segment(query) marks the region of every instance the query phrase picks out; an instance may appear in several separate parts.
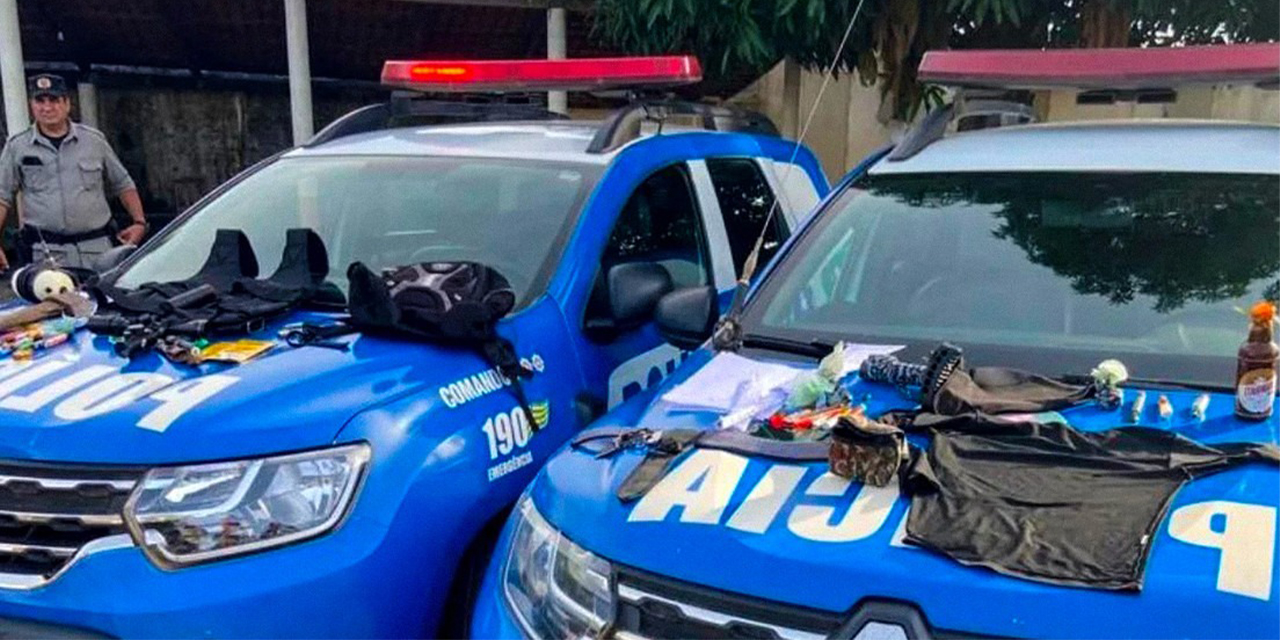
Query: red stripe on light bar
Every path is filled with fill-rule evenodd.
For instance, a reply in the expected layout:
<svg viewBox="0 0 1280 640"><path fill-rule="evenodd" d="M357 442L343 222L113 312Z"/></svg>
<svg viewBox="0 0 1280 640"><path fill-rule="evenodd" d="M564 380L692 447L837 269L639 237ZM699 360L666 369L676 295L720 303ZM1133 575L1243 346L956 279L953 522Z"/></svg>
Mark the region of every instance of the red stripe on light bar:
<svg viewBox="0 0 1280 640"><path fill-rule="evenodd" d="M464 92L578 90L595 90L651 86L672 86L701 81L701 70L697 58L692 56L601 58L557 60L410 61L386 61L381 77L384 84L425 91Z"/></svg>
<svg viewBox="0 0 1280 640"><path fill-rule="evenodd" d="M923 57L918 74L920 81L956 86L1025 89L1064 87L1099 89L1167 88L1178 84L1225 82L1258 82L1280 80L1280 43L1165 48L930 51Z"/></svg>

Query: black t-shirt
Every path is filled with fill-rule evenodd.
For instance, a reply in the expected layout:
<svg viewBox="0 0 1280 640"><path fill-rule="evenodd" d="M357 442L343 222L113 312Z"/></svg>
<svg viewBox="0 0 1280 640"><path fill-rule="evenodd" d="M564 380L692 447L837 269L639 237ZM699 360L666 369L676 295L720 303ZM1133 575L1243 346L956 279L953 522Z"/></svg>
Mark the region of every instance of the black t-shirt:
<svg viewBox="0 0 1280 640"><path fill-rule="evenodd" d="M46 139L48 139L56 149L60 149L62 142L69 136L69 132L59 136L53 136L45 135Z"/></svg>
<svg viewBox="0 0 1280 640"><path fill-rule="evenodd" d="M905 480L912 497L906 540L949 556L964 564L984 566L1002 573L1045 582L1121 590L1140 590L1150 543L1174 493L1184 482L1251 461L1280 464L1280 448L1252 443L1204 445L1162 429L1129 427L1093 433L1079 431L1061 423L1003 422L976 414L953 416L927 414L916 417L914 427L929 429L932 435L929 451L917 457Z"/></svg>

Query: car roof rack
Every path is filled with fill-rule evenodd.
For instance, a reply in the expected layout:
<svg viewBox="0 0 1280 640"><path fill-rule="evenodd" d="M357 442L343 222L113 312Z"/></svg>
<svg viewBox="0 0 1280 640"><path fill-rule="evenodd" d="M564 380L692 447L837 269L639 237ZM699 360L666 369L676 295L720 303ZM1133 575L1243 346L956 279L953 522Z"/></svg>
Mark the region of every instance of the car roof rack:
<svg viewBox="0 0 1280 640"><path fill-rule="evenodd" d="M917 124L908 130L901 142L886 156L886 161L891 162L903 161L914 156L926 147L944 136L955 112L955 103L950 103L942 107L930 112Z"/></svg>
<svg viewBox="0 0 1280 640"><path fill-rule="evenodd" d="M702 128L711 131L726 131L775 136L779 135L776 125L764 114L734 106L724 106L665 99L637 98L627 105L611 113L604 121L587 148L587 153L600 154L611 152L640 137L643 122L656 122L660 127L673 116L694 116L698 118Z"/></svg>
<svg viewBox="0 0 1280 640"><path fill-rule="evenodd" d="M585 152L595 154L609 153L640 137L645 123L656 123L659 132L670 117L695 116L705 130L778 135L777 126L765 115L740 108L674 100L664 92L672 87L696 83L702 79L700 62L694 56L658 56L645 57L539 60L389 60L383 65L382 85L397 88L389 102L357 109L334 121L303 145L311 148L346 136L404 126L469 122L568 120L568 116L550 111L530 98L530 91L584 91L592 93L624 90L630 103L610 114L596 131ZM469 101L444 101L425 97L439 92L473 97ZM519 91L524 101L511 101L508 91Z"/></svg>
<svg viewBox="0 0 1280 640"><path fill-rule="evenodd" d="M491 122L543 120L565 120L568 116L550 111L540 104L507 100L450 101L427 98L416 92L395 91L388 102L366 106L348 113L329 124L303 145L310 148L347 136L405 126L478 122Z"/></svg>
<svg viewBox="0 0 1280 640"><path fill-rule="evenodd" d="M1178 93L1172 87L1179 85L1229 82L1250 83L1266 89L1280 84L1280 43L1263 43L1185 47L1047 50L978 50L926 52L917 74L921 82L955 88L955 97L950 105L930 113L914 126L887 157L887 161L905 161L945 135L954 120L956 132L1034 122L1034 114L1028 103L1031 90L1077 89L1077 104L1108 104L1116 102L1163 103L1175 101Z"/></svg>
<svg viewBox="0 0 1280 640"><path fill-rule="evenodd" d="M389 102L366 106L344 115L321 130L302 146L313 147L347 136L405 126L475 122L549 121L568 121L568 116L548 110L541 104L490 99L478 102L446 101L429 99L416 92L397 91ZM640 137L644 122L657 123L660 131L663 124L673 117L695 116L702 128L711 131L730 131L775 136L779 135L776 125L764 114L732 106L722 106L660 98L635 98L628 104L613 111L600 126L586 149L588 153L597 154L608 153Z"/></svg>
<svg viewBox="0 0 1280 640"><path fill-rule="evenodd" d="M953 123L956 132L969 132L978 130L1033 123L1036 119L1032 108L1027 102L1031 98L1014 93L964 89L959 89L950 104L929 113L916 125L909 130L903 139L885 159L891 162L903 161L912 157L934 142L944 137Z"/></svg>
<svg viewBox="0 0 1280 640"><path fill-rule="evenodd" d="M954 119L956 132L961 132L1031 123L1037 120L1031 105L1031 95L1003 94L990 94L984 95L970 90L959 94L960 100Z"/></svg>

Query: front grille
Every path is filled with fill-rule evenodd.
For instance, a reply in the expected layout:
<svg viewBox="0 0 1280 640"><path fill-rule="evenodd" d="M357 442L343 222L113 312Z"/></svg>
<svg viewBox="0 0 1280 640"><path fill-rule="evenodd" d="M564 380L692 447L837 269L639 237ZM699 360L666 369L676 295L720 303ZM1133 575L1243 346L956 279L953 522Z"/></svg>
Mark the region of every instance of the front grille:
<svg viewBox="0 0 1280 640"><path fill-rule="evenodd" d="M138 468L69 466L28 463L0 462L0 578L24 578L27 582L50 579L72 559L80 548L100 538L126 533L122 515L124 506L134 486L146 470Z"/></svg>
<svg viewBox="0 0 1280 640"><path fill-rule="evenodd" d="M622 636L645 638L738 638L756 640L792 639L797 640L820 640L834 634L840 627L844 616L827 612L746 597L679 582L620 567L617 576L618 610L616 628Z"/></svg>
<svg viewBox="0 0 1280 640"><path fill-rule="evenodd" d="M736 594L678 581L626 567L616 566L617 613L613 627L617 640L636 640L666 638L733 638L755 640L970 640L992 637L933 628L918 608L907 602L884 599L868 599L858 603L847 612L835 613Z"/></svg>

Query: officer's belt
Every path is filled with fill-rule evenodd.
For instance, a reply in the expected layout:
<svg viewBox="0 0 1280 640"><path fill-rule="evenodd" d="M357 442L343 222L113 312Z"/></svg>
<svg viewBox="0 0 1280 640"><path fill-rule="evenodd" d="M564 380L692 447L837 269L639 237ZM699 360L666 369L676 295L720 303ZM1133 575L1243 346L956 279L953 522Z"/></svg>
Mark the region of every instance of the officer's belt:
<svg viewBox="0 0 1280 640"><path fill-rule="evenodd" d="M586 449L589 442L604 443L592 453L604 457L626 449L643 449L646 457L624 480L616 492L620 501L629 502L642 496L665 476L676 458L689 449L695 447L720 450L744 455L799 462L828 461L830 444L825 442L769 440L735 430L713 429L705 430L689 429L653 430L642 428L601 427L582 432L572 440L572 447Z"/></svg>
<svg viewBox="0 0 1280 640"><path fill-rule="evenodd" d="M35 245L44 243L58 245L72 245L113 235L113 224L108 224L98 229L77 233L67 234L44 230L30 225L23 226L21 231L24 242Z"/></svg>

